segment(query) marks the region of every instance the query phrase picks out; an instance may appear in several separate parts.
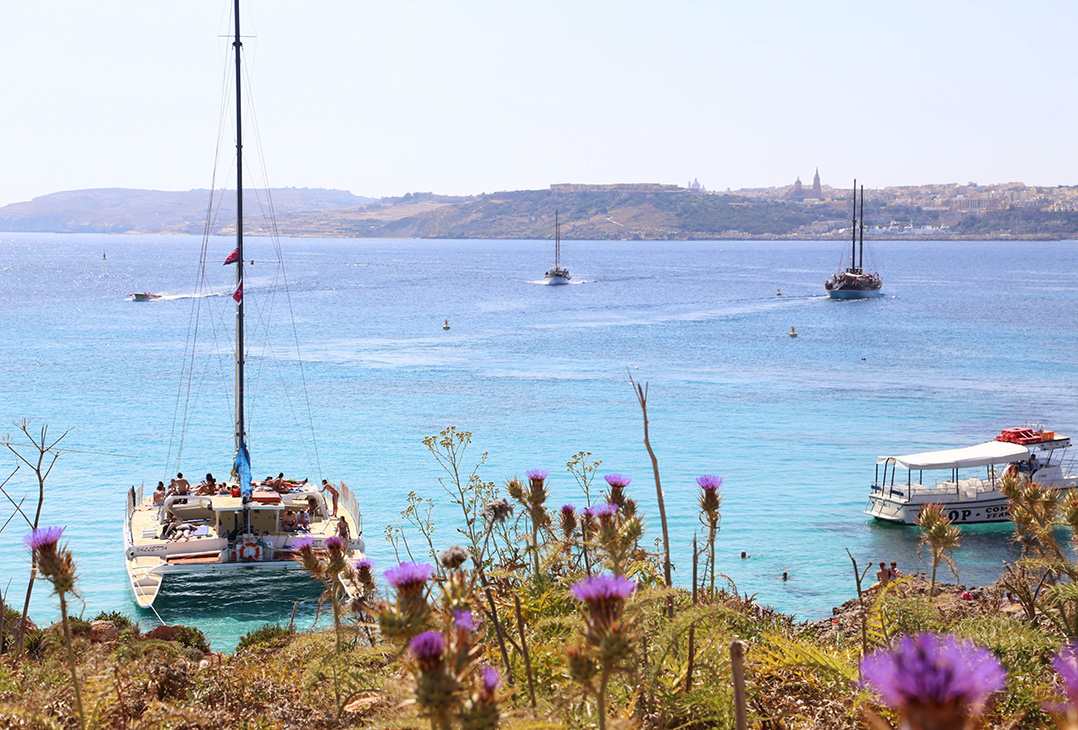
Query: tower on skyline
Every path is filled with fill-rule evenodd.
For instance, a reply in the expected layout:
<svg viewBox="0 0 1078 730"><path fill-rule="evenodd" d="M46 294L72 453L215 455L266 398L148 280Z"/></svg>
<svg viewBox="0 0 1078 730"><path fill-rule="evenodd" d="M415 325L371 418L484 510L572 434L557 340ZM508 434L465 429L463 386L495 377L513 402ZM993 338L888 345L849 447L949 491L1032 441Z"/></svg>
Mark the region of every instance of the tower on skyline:
<svg viewBox="0 0 1078 730"><path fill-rule="evenodd" d="M817 166L814 177L812 188L812 197L818 199L822 199L822 189L818 167Z"/></svg>

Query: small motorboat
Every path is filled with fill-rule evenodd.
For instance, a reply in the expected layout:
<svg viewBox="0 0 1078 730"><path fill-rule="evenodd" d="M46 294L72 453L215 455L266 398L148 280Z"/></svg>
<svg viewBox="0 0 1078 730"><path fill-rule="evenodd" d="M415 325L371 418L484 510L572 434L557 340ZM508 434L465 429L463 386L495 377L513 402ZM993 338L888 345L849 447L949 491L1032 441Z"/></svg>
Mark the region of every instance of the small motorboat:
<svg viewBox="0 0 1078 730"><path fill-rule="evenodd" d="M444 322L442 329L445 330L450 330L451 328L448 320L447 318Z"/></svg>
<svg viewBox="0 0 1078 730"><path fill-rule="evenodd" d="M148 301L162 299L162 295L160 295L149 293L133 293L130 295L133 301L139 302L144 301Z"/></svg>
<svg viewBox="0 0 1078 730"><path fill-rule="evenodd" d="M789 337L794 338L798 337L798 333L796 331L795 327L791 326L790 332L788 333Z"/></svg>
<svg viewBox="0 0 1078 730"><path fill-rule="evenodd" d="M778 296L782 296L782 294L781 289L778 289L776 295Z"/></svg>

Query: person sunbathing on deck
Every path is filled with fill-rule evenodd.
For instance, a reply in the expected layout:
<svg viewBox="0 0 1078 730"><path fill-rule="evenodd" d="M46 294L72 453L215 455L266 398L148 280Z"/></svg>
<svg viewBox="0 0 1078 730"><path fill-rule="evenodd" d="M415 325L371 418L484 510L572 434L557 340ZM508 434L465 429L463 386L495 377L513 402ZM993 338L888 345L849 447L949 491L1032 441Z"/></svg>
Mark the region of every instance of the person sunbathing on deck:
<svg viewBox="0 0 1078 730"><path fill-rule="evenodd" d="M196 495L212 495L217 493L218 486L212 474L213 473L207 473L204 481L199 484L195 492Z"/></svg>

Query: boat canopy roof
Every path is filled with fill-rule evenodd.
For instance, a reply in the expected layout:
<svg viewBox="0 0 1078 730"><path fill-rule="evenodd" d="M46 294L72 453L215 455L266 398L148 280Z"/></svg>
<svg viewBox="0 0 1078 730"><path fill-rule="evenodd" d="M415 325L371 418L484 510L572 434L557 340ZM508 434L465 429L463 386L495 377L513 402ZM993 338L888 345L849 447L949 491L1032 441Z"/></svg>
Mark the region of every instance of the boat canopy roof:
<svg viewBox="0 0 1078 730"><path fill-rule="evenodd" d="M990 441L975 446L894 456L879 456L876 464L893 463L902 468L912 470L957 469L975 467L1019 461L1028 458L1029 450L1025 445L996 441Z"/></svg>

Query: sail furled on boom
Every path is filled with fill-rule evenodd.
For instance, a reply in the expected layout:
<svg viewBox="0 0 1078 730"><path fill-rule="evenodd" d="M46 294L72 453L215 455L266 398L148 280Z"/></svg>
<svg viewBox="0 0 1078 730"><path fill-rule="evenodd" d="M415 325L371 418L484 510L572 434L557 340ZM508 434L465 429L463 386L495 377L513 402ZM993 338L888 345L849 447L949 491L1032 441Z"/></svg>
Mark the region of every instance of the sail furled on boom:
<svg viewBox="0 0 1078 730"><path fill-rule="evenodd" d="M235 470L240 488L242 501L245 505L251 498L253 489L252 484L252 476L250 464L249 453L244 440L241 437L239 447L237 451L235 463Z"/></svg>

